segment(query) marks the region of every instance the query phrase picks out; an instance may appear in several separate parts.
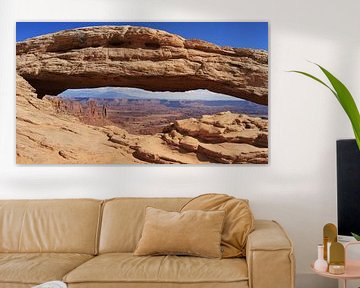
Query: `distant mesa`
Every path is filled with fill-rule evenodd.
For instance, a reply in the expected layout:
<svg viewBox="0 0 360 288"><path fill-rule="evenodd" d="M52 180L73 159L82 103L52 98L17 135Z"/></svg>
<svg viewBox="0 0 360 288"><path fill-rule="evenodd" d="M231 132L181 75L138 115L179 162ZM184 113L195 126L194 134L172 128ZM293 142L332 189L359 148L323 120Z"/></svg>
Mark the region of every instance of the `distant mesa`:
<svg viewBox="0 0 360 288"><path fill-rule="evenodd" d="M121 26L101 26L68 30L33 38L22 42L18 42L16 46L17 62L17 73L21 76L34 88L38 98L48 95L57 95L68 89L92 88L101 87L131 87L144 89L150 91L183 91L203 89L236 97L264 105L268 105L268 56L267 51L253 49L222 47L200 40L187 40L179 36L162 31L143 27Z"/></svg>

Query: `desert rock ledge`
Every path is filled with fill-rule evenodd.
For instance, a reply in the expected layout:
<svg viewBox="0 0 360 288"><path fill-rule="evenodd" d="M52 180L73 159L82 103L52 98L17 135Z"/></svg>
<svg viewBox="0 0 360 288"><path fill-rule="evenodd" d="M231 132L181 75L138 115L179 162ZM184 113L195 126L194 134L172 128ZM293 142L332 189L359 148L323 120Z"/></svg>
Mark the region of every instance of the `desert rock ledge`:
<svg viewBox="0 0 360 288"><path fill-rule="evenodd" d="M38 99L34 89L22 76L17 76L16 101L17 105L16 146L18 164L111 164L150 163L169 164L246 163L266 164L268 160L268 120L224 111L214 115L204 115L198 119L192 118L175 121L167 126L162 133L158 133L154 135L133 135L122 129L112 125L101 127L86 125L77 118L58 108L56 97L47 96L42 99Z"/></svg>
<svg viewBox="0 0 360 288"><path fill-rule="evenodd" d="M230 95L264 105L268 104L268 53L262 50L222 47L200 40L187 40L179 36L162 31L143 27L123 26L101 26L63 31L34 38L18 43L16 48L17 58L17 73L23 77L34 89L40 99L45 95L57 95L67 89L105 87L105 86L142 88L151 91L185 91L199 89L207 89L214 92Z"/></svg>

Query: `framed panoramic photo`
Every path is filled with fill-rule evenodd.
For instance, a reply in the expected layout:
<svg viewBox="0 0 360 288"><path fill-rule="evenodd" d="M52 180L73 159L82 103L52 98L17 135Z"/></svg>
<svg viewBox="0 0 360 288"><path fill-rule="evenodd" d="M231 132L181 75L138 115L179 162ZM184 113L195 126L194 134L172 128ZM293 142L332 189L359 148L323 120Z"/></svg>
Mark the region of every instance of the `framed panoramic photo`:
<svg viewBox="0 0 360 288"><path fill-rule="evenodd" d="M264 22L149 22L145 23L54 22L17 22L16 62L16 154L18 164L223 164L267 164L268 158L268 24Z"/></svg>

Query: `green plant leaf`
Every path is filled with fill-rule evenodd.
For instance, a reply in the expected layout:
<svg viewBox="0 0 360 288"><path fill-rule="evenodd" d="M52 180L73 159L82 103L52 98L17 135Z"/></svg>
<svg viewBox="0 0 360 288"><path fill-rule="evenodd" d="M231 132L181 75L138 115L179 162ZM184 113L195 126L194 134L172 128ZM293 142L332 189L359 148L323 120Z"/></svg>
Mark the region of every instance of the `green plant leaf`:
<svg viewBox="0 0 360 288"><path fill-rule="evenodd" d="M360 235L353 233L351 233L354 238L358 241L360 241Z"/></svg>
<svg viewBox="0 0 360 288"><path fill-rule="evenodd" d="M353 129L356 140L359 150L360 150L360 136L354 128Z"/></svg>
<svg viewBox="0 0 360 288"><path fill-rule="evenodd" d="M319 67L329 80L332 85L338 96L338 100L347 114L352 124L355 136L359 148L360 150L360 115L357 107L353 97L350 92L344 84L328 71L320 65L316 64Z"/></svg>
<svg viewBox="0 0 360 288"><path fill-rule="evenodd" d="M334 95L342 106L350 121L353 129L356 140L359 149L360 151L360 115L354 99L349 91L344 84L333 75L327 70L318 64L313 63L318 66L325 75L330 82L333 88L332 88L323 81L316 77L308 73L300 71L294 70L288 72L292 72L304 75L320 83L329 89Z"/></svg>
<svg viewBox="0 0 360 288"><path fill-rule="evenodd" d="M301 74L306 76L320 83L329 89L336 97L336 98L338 97L335 91L328 85L324 82L318 78L306 72L295 70L291 70L287 72L291 72Z"/></svg>

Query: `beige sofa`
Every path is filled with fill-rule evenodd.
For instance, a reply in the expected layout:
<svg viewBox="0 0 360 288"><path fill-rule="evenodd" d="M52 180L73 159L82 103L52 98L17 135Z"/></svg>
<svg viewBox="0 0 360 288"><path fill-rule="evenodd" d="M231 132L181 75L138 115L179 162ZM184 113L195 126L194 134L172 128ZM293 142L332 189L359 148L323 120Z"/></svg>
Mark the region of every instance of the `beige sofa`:
<svg viewBox="0 0 360 288"><path fill-rule="evenodd" d="M294 288L294 258L291 242L282 228L276 222L265 220L257 220L255 231L251 233L248 239L246 258L224 259L210 259L182 256L153 256L139 257L131 255L141 235L145 207L150 206L172 211L178 211L189 199L181 198L119 198L102 201L89 199L65 200L0 200L0 288L26 287L52 280L62 280L72 288L118 287L123 288L145 287L150 288L240 288L244 287L261 288Z"/></svg>

